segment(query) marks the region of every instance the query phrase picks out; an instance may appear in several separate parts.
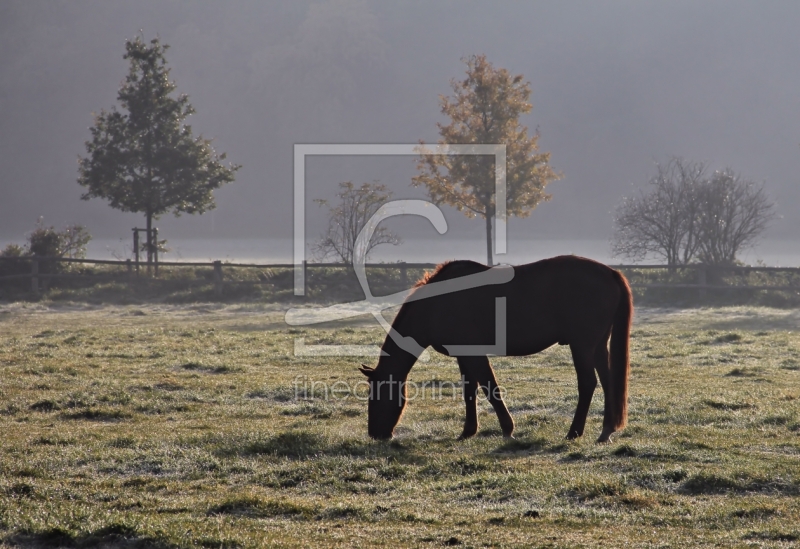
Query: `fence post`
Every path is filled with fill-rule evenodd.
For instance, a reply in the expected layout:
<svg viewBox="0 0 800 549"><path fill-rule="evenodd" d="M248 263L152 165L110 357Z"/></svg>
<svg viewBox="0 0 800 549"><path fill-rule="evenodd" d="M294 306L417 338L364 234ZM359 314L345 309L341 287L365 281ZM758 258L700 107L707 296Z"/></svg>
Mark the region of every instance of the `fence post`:
<svg viewBox="0 0 800 549"><path fill-rule="evenodd" d="M700 287L698 293L699 299L704 300L707 294L705 286L707 285L707 271L705 265L700 265L697 269L697 282Z"/></svg>
<svg viewBox="0 0 800 549"><path fill-rule="evenodd" d="M33 294L38 294L39 290L39 280L38 276L39 270L39 261L35 256L31 260L31 290Z"/></svg>
<svg viewBox="0 0 800 549"><path fill-rule="evenodd" d="M213 262L214 268L213 278L214 280L214 291L216 296L221 296L223 289L222 266L220 259Z"/></svg>
<svg viewBox="0 0 800 549"><path fill-rule="evenodd" d="M139 249L139 228L133 228L133 245L135 258L136 270L136 275L139 275L140 262Z"/></svg>
<svg viewBox="0 0 800 549"><path fill-rule="evenodd" d="M153 228L153 234L154 248L153 252L154 258L154 269L155 277L158 277L159 272L158 259L158 228Z"/></svg>
<svg viewBox="0 0 800 549"><path fill-rule="evenodd" d="M133 280L133 269L132 262L130 258L129 258L127 259L126 260L127 274L128 280L129 282Z"/></svg>
<svg viewBox="0 0 800 549"><path fill-rule="evenodd" d="M405 288L407 285L407 270L406 263L401 261L400 266L400 279L402 287Z"/></svg>
<svg viewBox="0 0 800 549"><path fill-rule="evenodd" d="M307 260L304 259L302 263L302 271L303 281L304 287L307 287L308 283L307 261Z"/></svg>

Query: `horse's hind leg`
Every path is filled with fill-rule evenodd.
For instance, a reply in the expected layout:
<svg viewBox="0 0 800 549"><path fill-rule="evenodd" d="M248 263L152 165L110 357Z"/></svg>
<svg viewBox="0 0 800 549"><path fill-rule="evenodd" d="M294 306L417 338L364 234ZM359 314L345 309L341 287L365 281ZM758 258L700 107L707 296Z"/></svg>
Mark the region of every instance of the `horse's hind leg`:
<svg viewBox="0 0 800 549"><path fill-rule="evenodd" d="M610 372L609 353L605 342L602 342L595 351L595 366L605 398L604 414L603 431L597 442L604 442L608 441L610 436L615 430L613 426L609 423L611 416L610 412L611 400L611 396L609 393L610 382L609 380Z"/></svg>
<svg viewBox="0 0 800 549"><path fill-rule="evenodd" d="M593 394L597 384L597 379L595 375L595 362L594 349L588 349L581 347L570 345L578 382L578 402L573 421L566 438L571 440L582 436L584 430L588 412Z"/></svg>
<svg viewBox="0 0 800 549"><path fill-rule="evenodd" d="M464 429L460 438L468 438L475 435L478 429L477 404L477 391L479 386L495 410L504 436L511 437L514 430L514 422L501 396L499 386L487 357L483 356L466 356L457 358L464 385L464 396L466 407L466 416Z"/></svg>

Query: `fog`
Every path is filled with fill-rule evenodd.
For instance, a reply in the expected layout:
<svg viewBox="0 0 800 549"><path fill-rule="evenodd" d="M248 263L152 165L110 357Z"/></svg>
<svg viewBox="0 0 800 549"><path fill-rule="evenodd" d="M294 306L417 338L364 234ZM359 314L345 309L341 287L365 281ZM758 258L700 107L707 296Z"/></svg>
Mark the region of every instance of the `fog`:
<svg viewBox="0 0 800 549"><path fill-rule="evenodd" d="M242 167L235 182L216 192L218 209L202 216L162 217L158 224L163 238L292 238L293 144L298 143L409 143L437 140L438 94L450 94L449 80L464 75L463 56L485 53L491 62L531 81L533 109L523 122L540 132L540 147L564 177L548 187L553 200L538 207L528 219L510 221L511 239L606 239L612 232L614 207L654 174L654 163L676 155L735 170L765 184L781 215L765 236L770 239L789 239L800 232L798 172L800 136L799 4L795 2L514 2L416 1L395 3L345 0L275 2L83 1L3 0L0 13L0 239L21 241L40 215L49 226L82 223L98 238L126 238L143 217L114 210L101 200L81 201L82 188L76 183L78 155L84 155L93 113L116 105L116 91L127 71L123 43L141 32L146 41L156 36L171 46L166 54L179 92L188 94L197 112L188 122ZM331 197L340 181L382 181L399 197L424 197L408 184L414 173L414 158L316 158L307 161L307 233L313 236L323 229L326 217L311 200ZM483 224L449 209L450 234L482 239ZM400 236L413 239L436 234L422 222L395 223Z"/></svg>

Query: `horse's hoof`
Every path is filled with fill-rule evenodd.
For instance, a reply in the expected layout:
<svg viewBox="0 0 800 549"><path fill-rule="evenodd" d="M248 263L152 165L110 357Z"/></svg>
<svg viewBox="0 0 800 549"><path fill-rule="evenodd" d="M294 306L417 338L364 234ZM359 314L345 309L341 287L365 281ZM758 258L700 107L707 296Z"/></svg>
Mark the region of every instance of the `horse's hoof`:
<svg viewBox="0 0 800 549"><path fill-rule="evenodd" d="M582 435L582 433L578 433L574 431L570 431L566 436L566 440L574 440L578 438Z"/></svg>
<svg viewBox="0 0 800 549"><path fill-rule="evenodd" d="M611 436L613 432L606 433L605 430L596 441L598 443L610 443L611 441Z"/></svg>
<svg viewBox="0 0 800 549"><path fill-rule="evenodd" d="M514 433L510 433L506 434L504 433L503 437L507 439L515 439L515 438L513 434Z"/></svg>

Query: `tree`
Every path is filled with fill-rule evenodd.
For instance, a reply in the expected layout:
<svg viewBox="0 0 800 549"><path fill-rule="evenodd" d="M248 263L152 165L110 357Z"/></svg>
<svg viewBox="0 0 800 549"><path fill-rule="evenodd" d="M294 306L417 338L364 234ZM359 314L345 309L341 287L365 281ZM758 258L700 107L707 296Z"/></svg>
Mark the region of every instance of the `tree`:
<svg viewBox="0 0 800 549"><path fill-rule="evenodd" d="M315 246L315 251L321 259L330 258L345 263L352 264L354 259L354 251L357 238L369 219L391 198L392 194L385 185L375 182L362 184L359 188L350 181L339 183L339 191L336 196L340 200L337 206L331 206L327 200L314 200L318 205L329 208L329 223L327 229ZM374 248L381 244L399 245L401 240L384 227L378 227L372 235L364 255L365 260Z"/></svg>
<svg viewBox="0 0 800 549"><path fill-rule="evenodd" d="M744 178L727 169L709 174L705 164L691 162L675 157L665 166L657 165L657 175L650 180L652 187L649 193L642 191L636 197L624 199L616 213L612 250L615 255L638 261L650 255L663 258L671 268L697 261L708 265L722 266L734 264L738 253L755 244L758 238L774 217L774 204L769 200L763 185Z"/></svg>
<svg viewBox="0 0 800 549"><path fill-rule="evenodd" d="M467 77L463 80L452 80L451 85L454 93L452 97L440 96L441 112L451 119L449 125L437 124L441 138L438 144L505 144L507 158L506 171L507 197L506 210L508 216L527 217L539 203L551 199L544 191L546 185L560 177L549 165L550 153L538 153L538 132L528 137L528 129L520 124L519 117L532 111L530 82L524 82L522 75L513 76L505 69L495 69L483 54L465 59ZM492 157L475 155L441 155L425 154L424 149L417 164L419 174L412 179L412 185L425 187L433 202L452 206L470 218L480 216L485 220L487 255L487 264L492 266L492 217L496 215L495 192L495 167Z"/></svg>
<svg viewBox="0 0 800 549"><path fill-rule="evenodd" d="M112 207L123 211L143 213L146 219L148 263L151 259L154 245L152 241L152 220L169 211L178 216L182 213L202 213L215 207L212 191L234 180L234 173L241 166L230 164L226 167L220 162L226 158L226 154L217 155L211 146L211 141L201 137L193 138L191 126L184 124L185 119L195 112L186 95L171 96L177 87L169 78L169 71L164 54L169 47L154 38L148 47L138 36L134 41L127 41L125 57L129 62L129 72L118 93L118 100L125 112L103 110L95 119L91 132L92 140L86 142L87 157L79 159L79 184L88 189L81 197L86 200L96 197L107 199Z"/></svg>
<svg viewBox="0 0 800 549"><path fill-rule="evenodd" d="M763 185L744 178L728 168L714 173L703 185L700 192L701 214L699 218L701 238L699 244L699 258L702 263L709 265L730 265L736 262L738 253L742 250L753 246L775 215L774 204L768 197Z"/></svg>
<svg viewBox="0 0 800 549"><path fill-rule="evenodd" d="M688 162L674 156L666 165L657 164L657 174L648 181L652 188L648 194L640 189L638 197L625 198L617 209L615 221L616 230L612 242L612 253L638 262L651 254L661 258L671 267L689 263L694 259L699 247L699 226L698 221L699 189L707 171L705 164Z"/></svg>

